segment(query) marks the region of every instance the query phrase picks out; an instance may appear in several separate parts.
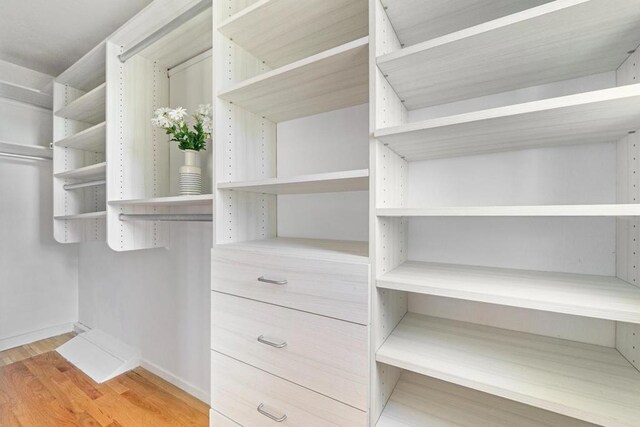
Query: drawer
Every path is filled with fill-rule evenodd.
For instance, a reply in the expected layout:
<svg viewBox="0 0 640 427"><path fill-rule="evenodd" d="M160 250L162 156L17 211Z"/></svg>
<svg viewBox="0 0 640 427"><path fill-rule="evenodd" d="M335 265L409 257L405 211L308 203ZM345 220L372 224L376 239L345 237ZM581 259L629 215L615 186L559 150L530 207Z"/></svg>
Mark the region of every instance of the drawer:
<svg viewBox="0 0 640 427"><path fill-rule="evenodd" d="M368 357L368 331L366 326L356 324L220 293L212 292L212 348L219 352L363 410L367 409Z"/></svg>
<svg viewBox="0 0 640 427"><path fill-rule="evenodd" d="M365 426L367 422L366 413L319 394L219 353L212 350L212 392L211 397L213 409L225 415L246 427L269 426L289 426L312 427L340 426L351 427Z"/></svg>
<svg viewBox="0 0 640 427"><path fill-rule="evenodd" d="M229 249L219 250L213 249L211 271L213 290L314 313L362 324L368 324L368 293L369 265L256 253L246 251Z"/></svg>

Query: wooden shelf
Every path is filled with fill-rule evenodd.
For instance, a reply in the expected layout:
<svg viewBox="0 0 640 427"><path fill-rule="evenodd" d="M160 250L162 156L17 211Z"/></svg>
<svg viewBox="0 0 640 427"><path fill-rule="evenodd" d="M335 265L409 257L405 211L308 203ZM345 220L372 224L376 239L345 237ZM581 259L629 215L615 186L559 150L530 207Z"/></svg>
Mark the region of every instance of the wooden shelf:
<svg viewBox="0 0 640 427"><path fill-rule="evenodd" d="M640 84L625 86L537 101L418 122L377 130L374 135L398 154L411 161L485 153L575 143L594 143L615 141L623 137L629 132L640 128Z"/></svg>
<svg viewBox="0 0 640 427"><path fill-rule="evenodd" d="M55 142L54 145L60 147L64 147L78 149L93 152L105 152L105 140L106 136L105 131L105 121L96 125L86 129L71 136Z"/></svg>
<svg viewBox="0 0 640 427"><path fill-rule="evenodd" d="M304 175L295 177L283 178L273 178L262 180L254 181L222 183L218 183L218 189L223 190L230 190L274 194L299 194L322 193L354 191L364 191L368 190L369 174L367 169L356 170Z"/></svg>
<svg viewBox="0 0 640 427"><path fill-rule="evenodd" d="M105 82L106 54L106 43L102 42L61 74L56 78L56 82L84 91L89 91L95 88Z"/></svg>
<svg viewBox="0 0 640 427"><path fill-rule="evenodd" d="M64 178L81 180L85 180L104 179L106 176L106 162L102 162L84 167L67 171L66 171L53 175L57 178Z"/></svg>
<svg viewBox="0 0 640 427"><path fill-rule="evenodd" d="M40 90L15 84L11 82L0 80L0 97L11 99L48 109L52 109L53 102L53 98L51 94Z"/></svg>
<svg viewBox="0 0 640 427"><path fill-rule="evenodd" d="M260 0L221 23L218 29L224 35L271 67L279 67L368 35L368 12L366 0L338 0L334 1L316 0L302 2L298 0Z"/></svg>
<svg viewBox="0 0 640 427"><path fill-rule="evenodd" d="M510 306L634 323L640 323L640 288L615 277L508 269L459 265L412 261L407 261L377 279L377 286L381 288Z"/></svg>
<svg viewBox="0 0 640 427"><path fill-rule="evenodd" d="M640 417L640 374L616 349L524 333L408 313L376 353L376 361L418 373L593 423L607 425L635 425Z"/></svg>
<svg viewBox="0 0 640 427"><path fill-rule="evenodd" d="M114 200L107 202L111 205L126 206L130 205L143 206L141 205L150 206L187 206L208 205L212 206L213 200L213 194L205 194L203 195L191 195L175 196L159 197L144 199Z"/></svg>
<svg viewBox="0 0 640 427"><path fill-rule="evenodd" d="M428 426L451 427L475 427L479 425L497 427L533 427L548 426L581 427L593 426L584 422L523 404L407 371L403 371L376 425L378 427L405 427Z"/></svg>
<svg viewBox="0 0 640 427"><path fill-rule="evenodd" d="M47 147L27 144L22 144L0 141L0 152L9 154L29 156L40 157L47 159L51 159L53 155L51 149Z"/></svg>
<svg viewBox="0 0 640 427"><path fill-rule="evenodd" d="M573 217L607 217L630 216L640 216L640 204L595 204L591 205L550 205L528 206L499 206L455 207L409 208L380 208L376 209L377 216L386 217L483 217L487 216L494 217L562 217L566 216Z"/></svg>
<svg viewBox="0 0 640 427"><path fill-rule="evenodd" d="M106 84L105 82L94 89L78 98L54 113L57 116L88 123L97 124L105 121L105 106Z"/></svg>
<svg viewBox="0 0 640 427"><path fill-rule="evenodd" d="M97 219L106 218L106 211L102 211L98 212L93 212L78 214L71 215L55 216L54 219L59 220L74 220L93 219Z"/></svg>
<svg viewBox="0 0 640 427"><path fill-rule="evenodd" d="M548 2L550 0L521 0L513 2L506 2L502 0L430 0L426 2L422 0L384 0L384 10L400 42L406 46L409 46L505 16L513 14Z"/></svg>
<svg viewBox="0 0 640 427"><path fill-rule="evenodd" d="M368 264L368 242L350 241L281 237L248 241L216 245L217 247L238 250L244 250L249 252L267 254L275 254L283 256L294 256L308 258L347 262L352 263L363 263Z"/></svg>
<svg viewBox="0 0 640 427"><path fill-rule="evenodd" d="M360 39L315 55L242 82L218 93L219 97L275 122L279 122L361 104L368 101L368 37Z"/></svg>
<svg viewBox="0 0 640 427"><path fill-rule="evenodd" d="M640 9L635 1L621 0L558 0L396 51L378 58L378 66L407 108L413 109L553 82L617 69L640 42Z"/></svg>

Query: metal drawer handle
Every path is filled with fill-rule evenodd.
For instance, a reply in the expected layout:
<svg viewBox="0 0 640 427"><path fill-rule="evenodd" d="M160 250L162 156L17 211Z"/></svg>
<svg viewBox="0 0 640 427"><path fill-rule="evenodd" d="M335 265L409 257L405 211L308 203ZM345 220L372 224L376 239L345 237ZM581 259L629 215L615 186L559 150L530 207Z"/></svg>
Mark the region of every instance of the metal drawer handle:
<svg viewBox="0 0 640 427"><path fill-rule="evenodd" d="M257 280L261 282L269 283L279 285L285 285L289 282L285 279L280 280L274 279L269 279L263 276L260 276Z"/></svg>
<svg viewBox="0 0 640 427"><path fill-rule="evenodd" d="M262 414L276 422L282 422L287 419L287 415L285 414L280 417L277 417L264 410L264 404L262 403L257 407L257 411Z"/></svg>
<svg viewBox="0 0 640 427"><path fill-rule="evenodd" d="M283 341L280 343L275 342L265 339L264 335L260 335L257 339L258 342L277 348L282 348L287 346L287 342Z"/></svg>

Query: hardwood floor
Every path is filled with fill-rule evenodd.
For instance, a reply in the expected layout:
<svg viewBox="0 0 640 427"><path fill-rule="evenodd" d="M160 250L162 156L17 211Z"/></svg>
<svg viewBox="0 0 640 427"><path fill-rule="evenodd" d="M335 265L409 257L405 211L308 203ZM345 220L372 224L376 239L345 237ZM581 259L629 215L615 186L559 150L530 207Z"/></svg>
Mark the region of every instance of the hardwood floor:
<svg viewBox="0 0 640 427"><path fill-rule="evenodd" d="M54 344L41 342L0 353L0 427L103 426L115 427L122 426L208 426L209 406L142 368L138 368L102 384L97 384L54 351L48 351L35 356L31 355ZM57 337L63 342L71 337ZM2 362L21 359L8 364Z"/></svg>
<svg viewBox="0 0 640 427"><path fill-rule="evenodd" d="M0 351L0 367L13 363L54 350L77 335L73 332L38 341L29 344L2 351Z"/></svg>

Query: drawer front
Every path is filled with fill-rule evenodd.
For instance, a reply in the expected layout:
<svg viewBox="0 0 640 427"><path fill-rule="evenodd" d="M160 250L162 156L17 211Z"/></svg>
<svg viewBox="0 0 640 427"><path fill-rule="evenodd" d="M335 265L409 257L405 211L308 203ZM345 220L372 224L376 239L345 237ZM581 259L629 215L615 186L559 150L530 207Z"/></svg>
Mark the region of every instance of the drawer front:
<svg viewBox="0 0 640 427"><path fill-rule="evenodd" d="M366 413L343 404L339 402L216 352L212 350L212 395L213 409L227 416L243 426L289 426L312 427L340 426L351 427L365 426L367 422Z"/></svg>
<svg viewBox="0 0 640 427"><path fill-rule="evenodd" d="M212 348L219 352L363 410L367 408L368 353L367 327L352 323L220 293L212 291Z"/></svg>
<svg viewBox="0 0 640 427"><path fill-rule="evenodd" d="M283 256L259 254L243 251L213 249L212 254L212 289L218 291L326 316L350 321L364 325L368 323L368 293L369 265L348 263Z"/></svg>

